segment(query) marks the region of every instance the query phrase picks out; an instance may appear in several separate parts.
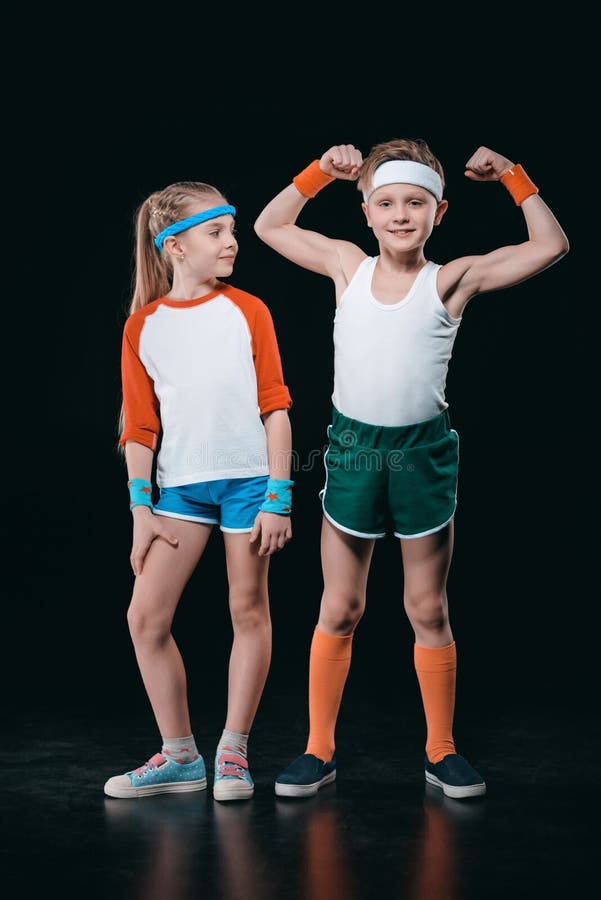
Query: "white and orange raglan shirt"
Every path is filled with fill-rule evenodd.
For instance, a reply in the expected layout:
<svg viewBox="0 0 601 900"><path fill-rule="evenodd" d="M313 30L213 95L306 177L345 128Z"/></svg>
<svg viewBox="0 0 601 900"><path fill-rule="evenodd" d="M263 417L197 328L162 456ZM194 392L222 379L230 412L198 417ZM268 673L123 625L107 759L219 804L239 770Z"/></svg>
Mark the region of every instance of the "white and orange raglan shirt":
<svg viewBox="0 0 601 900"><path fill-rule="evenodd" d="M129 316L123 331L121 367L124 418L125 424L118 443L135 441L155 451L158 447L156 475L158 487L172 487L204 481L265 475L269 474L266 433L260 416L277 409L289 409L293 403L285 381L272 317L266 304L256 296L221 282L216 290L197 299L180 302L161 297Z"/></svg>

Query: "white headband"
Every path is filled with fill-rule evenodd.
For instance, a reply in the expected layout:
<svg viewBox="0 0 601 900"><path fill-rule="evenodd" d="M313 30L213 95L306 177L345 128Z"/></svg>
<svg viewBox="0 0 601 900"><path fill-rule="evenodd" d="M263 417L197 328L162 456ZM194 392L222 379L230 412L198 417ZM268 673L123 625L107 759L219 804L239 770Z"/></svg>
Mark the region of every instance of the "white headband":
<svg viewBox="0 0 601 900"><path fill-rule="evenodd" d="M364 200L366 204L370 195L378 188L387 184L404 183L420 186L432 193L439 202L443 197L443 188L441 178L435 170L428 166L418 162L407 160L390 160L380 164L373 174L371 188L363 193Z"/></svg>

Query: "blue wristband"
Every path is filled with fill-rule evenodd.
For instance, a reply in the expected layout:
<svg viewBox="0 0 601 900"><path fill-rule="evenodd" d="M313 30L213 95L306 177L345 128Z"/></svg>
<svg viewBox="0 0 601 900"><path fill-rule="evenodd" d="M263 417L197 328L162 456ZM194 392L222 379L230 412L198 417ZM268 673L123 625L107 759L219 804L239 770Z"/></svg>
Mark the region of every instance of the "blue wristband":
<svg viewBox="0 0 601 900"><path fill-rule="evenodd" d="M292 488L295 482L290 480L276 479L269 478L268 480L265 498L260 508L264 512L274 513L282 515L290 515L292 510Z"/></svg>
<svg viewBox="0 0 601 900"><path fill-rule="evenodd" d="M150 482L141 478L134 478L128 481L128 485L130 496L130 511L136 506L143 505L150 507L153 511L152 496L152 486Z"/></svg>

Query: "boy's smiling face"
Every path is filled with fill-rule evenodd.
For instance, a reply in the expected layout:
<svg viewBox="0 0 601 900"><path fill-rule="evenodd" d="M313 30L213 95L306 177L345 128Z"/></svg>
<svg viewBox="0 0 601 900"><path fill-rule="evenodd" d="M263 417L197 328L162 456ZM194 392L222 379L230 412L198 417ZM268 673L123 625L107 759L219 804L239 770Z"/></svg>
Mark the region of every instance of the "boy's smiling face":
<svg viewBox="0 0 601 900"><path fill-rule="evenodd" d="M424 188L411 184L397 183L385 185L376 189L371 195L367 204L362 204L367 221L379 243L393 251L415 249L424 244L430 235L434 226L440 223L448 204L445 200L438 202L432 193Z"/></svg>

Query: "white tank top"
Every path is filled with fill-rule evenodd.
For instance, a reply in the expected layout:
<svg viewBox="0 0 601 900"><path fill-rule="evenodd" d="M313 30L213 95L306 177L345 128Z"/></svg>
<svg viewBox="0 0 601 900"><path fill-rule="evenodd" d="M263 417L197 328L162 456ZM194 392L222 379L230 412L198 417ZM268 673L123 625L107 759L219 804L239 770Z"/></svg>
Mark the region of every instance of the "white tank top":
<svg viewBox="0 0 601 900"><path fill-rule="evenodd" d="M407 295L397 304L385 304L376 300L371 291L372 276L378 259L377 255L363 260L341 297L334 321L334 386L332 401L335 408L345 416L374 425L397 426L417 423L433 417L448 407L445 397L446 378L454 341L462 318L453 318L443 305L437 290L437 274L441 266L429 261L421 269Z"/></svg>

